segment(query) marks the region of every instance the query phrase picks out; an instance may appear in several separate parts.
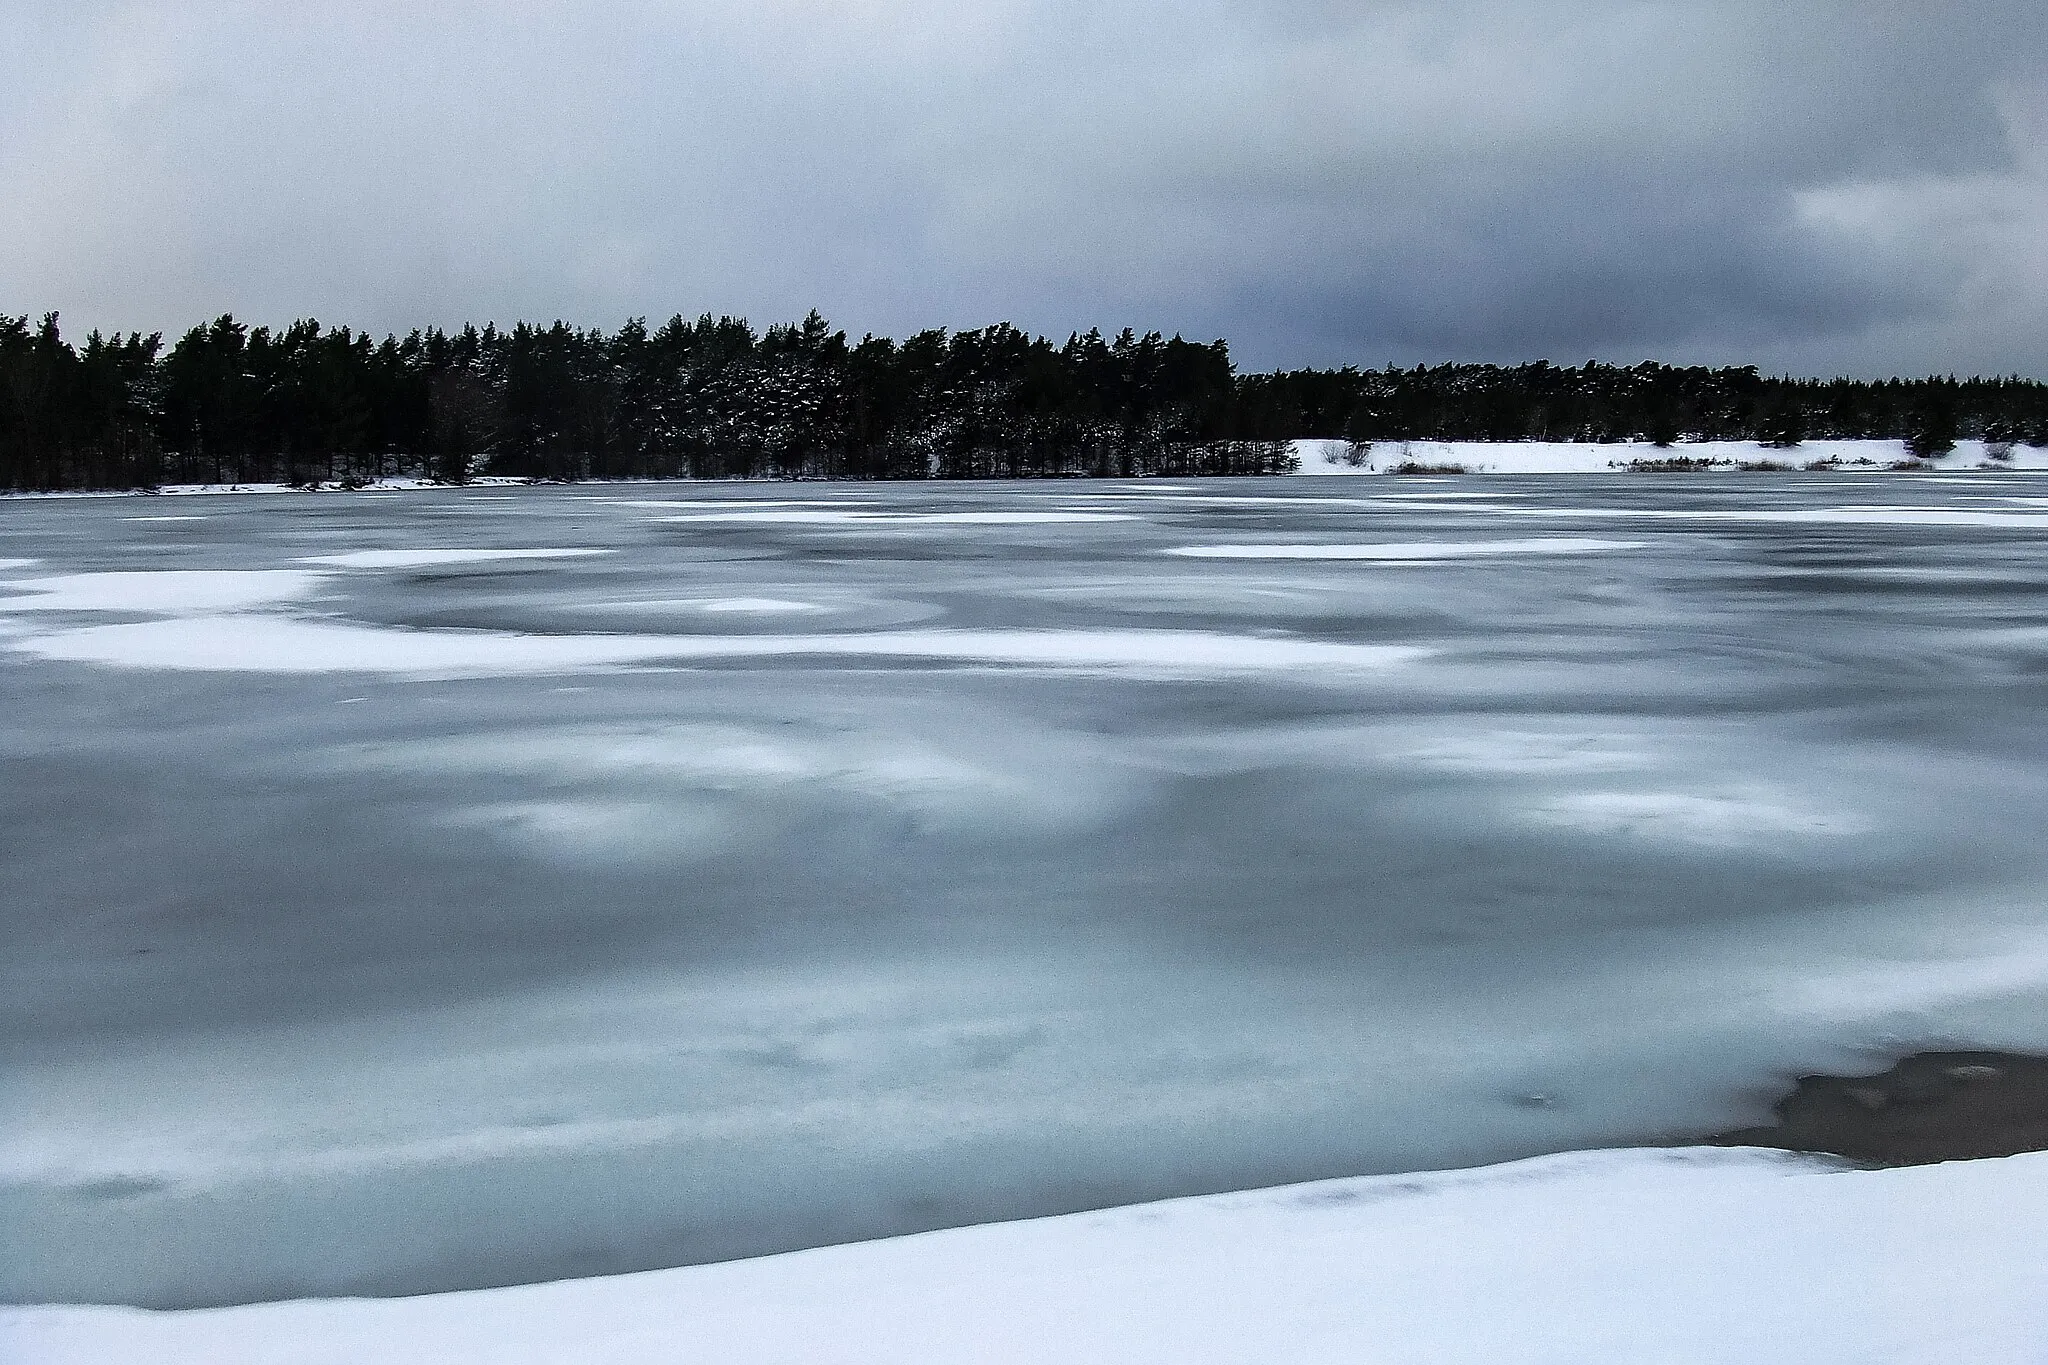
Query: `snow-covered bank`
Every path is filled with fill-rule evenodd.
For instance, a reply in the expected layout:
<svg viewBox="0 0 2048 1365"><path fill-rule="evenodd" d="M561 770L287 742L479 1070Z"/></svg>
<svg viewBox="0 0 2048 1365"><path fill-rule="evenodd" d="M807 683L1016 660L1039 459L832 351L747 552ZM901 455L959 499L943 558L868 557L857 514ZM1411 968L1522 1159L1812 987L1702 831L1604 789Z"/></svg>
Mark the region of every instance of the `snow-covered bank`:
<svg viewBox="0 0 2048 1365"><path fill-rule="evenodd" d="M0 500L38 500L58 498L153 497L180 497L226 495L264 495L313 492L401 492L458 487L444 482L413 477L394 476L369 480L358 487L346 488L330 481L311 487L298 487L281 483L249 482L186 484L167 484L148 489L100 489L12 490L0 491ZM516 477L480 476L461 486L471 488L505 488L529 485L532 480Z"/></svg>
<svg viewBox="0 0 2048 1365"><path fill-rule="evenodd" d="M1119 1365L1417 1362L1483 1365L1651 1361L1802 1365L1969 1361L1973 1365L2040 1365L2048 1337L2048 1154L1867 1173L1753 1149L1576 1153L1476 1171L1338 1181L979 1227L680 1270L400 1300L307 1301L166 1315L114 1308L0 1309L0 1355L13 1365L407 1362L610 1365L644 1362L1115 1362Z"/></svg>
<svg viewBox="0 0 2048 1365"><path fill-rule="evenodd" d="M1291 443L1303 474L1340 475L1439 470L1472 473L1609 473L1626 470L1633 464L1679 460L1704 461L1718 469L1769 466L1797 469L1824 462L1831 468L1847 471L1886 469L1908 457L1898 440L1811 440L1791 449L1775 449L1744 441L1688 442L1661 448L1646 442L1611 443L1380 441L1363 448L1342 440L1302 440ZM1954 451L1933 463L1944 470L2048 469L2048 448L2013 445L2008 459L1992 460L1983 441L1960 441Z"/></svg>
<svg viewBox="0 0 2048 1365"><path fill-rule="evenodd" d="M1902 442L1888 439L1812 440L1786 450L1746 441L1687 442L1665 448L1643 441L1609 443L1437 441L1379 441L1360 446L1345 440L1301 439L1288 443L1300 462L1297 474L1336 475L1435 472L1530 474L1545 473L1614 473L1641 464L1696 460L1713 469L1802 469L1817 466L1849 472L1887 470L1908 458ZM0 500L147 496L186 497L210 495L355 492L388 493L452 488L456 485L412 477L388 477L347 489L331 482L310 489L272 483L180 484L145 490L0 491ZM1931 464L1941 470L2048 470L2048 448L2017 445L1995 460L1981 440L1966 440ZM746 484L784 481L763 475L755 478L587 480L584 486L611 484ZM481 475L462 487L473 489L502 489L530 485L533 479ZM818 520L818 514L794 513L787 520Z"/></svg>

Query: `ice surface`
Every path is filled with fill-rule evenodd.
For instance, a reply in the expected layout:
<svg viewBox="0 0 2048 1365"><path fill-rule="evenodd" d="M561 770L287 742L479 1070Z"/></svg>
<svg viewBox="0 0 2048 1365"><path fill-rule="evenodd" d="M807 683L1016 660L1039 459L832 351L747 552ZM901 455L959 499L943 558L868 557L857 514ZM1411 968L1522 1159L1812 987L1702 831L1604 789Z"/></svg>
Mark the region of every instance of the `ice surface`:
<svg viewBox="0 0 2048 1365"><path fill-rule="evenodd" d="M1668 519L1701 522L1742 522L1759 524L1966 527L2021 530L2048 527L2048 513L1984 510L1962 507L1940 508L1890 506L1728 509L1722 508L1675 509L1651 507L1600 507L1512 508L1515 515L1570 518Z"/></svg>
<svg viewBox="0 0 2048 1365"><path fill-rule="evenodd" d="M855 509L835 510L765 510L691 513L668 518L677 523L729 523L775 525L851 525L867 527L953 525L1052 525L1126 521L1133 519L1130 513L1067 510L1025 511L977 511L918 513Z"/></svg>
<svg viewBox="0 0 2048 1365"><path fill-rule="evenodd" d="M701 610L714 613L774 614L809 613L828 610L818 604L781 599L757 597L741 597L707 601L697 604Z"/></svg>
<svg viewBox="0 0 2048 1365"><path fill-rule="evenodd" d="M1471 1172L1337 1181L942 1232L737 1263L500 1290L383 1301L309 1302L176 1314L61 1308L0 1310L0 1345L13 1365L96 1365L118 1359L164 1365L408 1365L651 1365L700 1361L865 1365L917 1360L1043 1365L1102 1360L1137 1365L1341 1365L1427 1361L1437 1365L1541 1365L1651 1361L1682 1365L1866 1365L1873 1361L2037 1365L2048 1334L2048 1155L1866 1173L1764 1152L1683 1150L1593 1152Z"/></svg>
<svg viewBox="0 0 2048 1365"><path fill-rule="evenodd" d="M512 549L425 548L357 551L339 554L300 557L302 563L349 568L401 568L533 559L543 560L579 558L610 553L608 550L547 548Z"/></svg>
<svg viewBox="0 0 2048 1365"><path fill-rule="evenodd" d="M1506 775L1575 772L1601 772L1657 769L1660 757L1656 740L1593 730L1554 732L1478 729L1470 733L1421 739L1414 748L1395 751L1401 759L1422 766L1456 772L1480 772Z"/></svg>
<svg viewBox="0 0 2048 1365"><path fill-rule="evenodd" d="M1819 811L1788 802L1767 791L1703 794L1684 792L1593 792L1577 793L1531 806L1529 815L1544 822L1604 834L1685 841L1714 845L1781 845L1787 838L1854 835L1868 832L1873 827L1858 814Z"/></svg>
<svg viewBox="0 0 2048 1365"><path fill-rule="evenodd" d="M0 589L23 595L0 598L0 612L97 612L175 615L234 612L306 598L319 591L322 581L320 574L297 570L164 570L103 572L0 581Z"/></svg>
<svg viewBox="0 0 2048 1365"><path fill-rule="evenodd" d="M591 497L578 500L607 505L662 510L672 510L681 508L734 510L735 504L733 498L629 498ZM747 497L742 505L747 509L825 508L861 507L871 500L855 491L831 499L782 499L760 496Z"/></svg>
<svg viewBox="0 0 2048 1365"><path fill-rule="evenodd" d="M1642 548L1643 542L1566 537L1550 537L1462 542L1420 542L1343 545L1339 544L1255 544L1176 547L1166 553L1190 558L1301 560L1350 560L1413 563L1494 555L1582 554Z"/></svg>
<svg viewBox="0 0 2048 1365"><path fill-rule="evenodd" d="M840 502L855 486L542 487L210 498L190 525L132 524L129 498L0 499L0 548L37 563L0 574L0 1021L0 1297L190 1306L286 1296L413 1293L650 1268L1178 1195L1651 1142L1758 1121L1788 1075L1872 1064L1922 1045L2048 1047L2047 745L2048 547L2038 528L1945 513L2040 513L2043 477L2027 474L1570 475L1354 484L1299 479L857 486L867 523L749 521L756 502ZM1187 546L1464 546L1535 537L1634 541L1614 553L1453 555L1382 573L1346 560L1194 558ZM301 563L338 554L579 546L605 554L375 569ZM1140 515L1100 525L957 520L1072 511L1081 493ZM741 520L690 524L630 503L680 497Z"/></svg>
<svg viewBox="0 0 2048 1365"><path fill-rule="evenodd" d="M292 673L363 672L439 678L573 672L629 665L795 657L895 659L937 663L1134 672L1157 676L1199 676L1251 671L1312 670L1322 675L1373 672L1426 657L1427 649L1170 631L936 631L778 636L527 635L482 631L432 631L240 615L79 628L18 639L10 647L48 659L139 668Z"/></svg>

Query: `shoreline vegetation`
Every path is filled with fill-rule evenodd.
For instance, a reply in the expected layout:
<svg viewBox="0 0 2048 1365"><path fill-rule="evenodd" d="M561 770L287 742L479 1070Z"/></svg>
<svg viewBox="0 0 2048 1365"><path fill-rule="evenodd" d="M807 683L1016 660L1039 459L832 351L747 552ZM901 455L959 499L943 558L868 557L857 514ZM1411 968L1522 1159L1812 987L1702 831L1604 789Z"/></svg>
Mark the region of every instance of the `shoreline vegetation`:
<svg viewBox="0 0 2048 1365"><path fill-rule="evenodd" d="M1373 459L1406 443L1639 443L1651 452L1610 463L1629 472L1842 467L1802 452L1807 441L1900 442L1889 457L1852 460L1864 467L1922 469L1965 442L1982 443L1984 467L2001 468L2019 446L2048 447L2048 383L2018 377L1831 380L1764 377L1753 367L1457 365L1238 373L1225 342L1090 331L1057 344L1007 325L852 341L817 314L758 332L742 318L630 320L613 333L565 325L430 329L383 337L305 319L277 331L224 316L178 337L91 334L74 346L56 318L0 315L0 491L145 490L175 485L364 488L395 480L457 485L484 478L546 481L751 478L936 479L1254 475L1294 472L1303 442L1339 443L1382 473L1468 473L1457 461ZM1746 457L1705 457L1684 447L1733 441L1757 447Z"/></svg>
<svg viewBox="0 0 2048 1365"><path fill-rule="evenodd" d="M1282 443L1284 458L1271 474L1437 478L1458 476L1815 473L1865 474L1907 472L2038 474L2048 470L2048 449L2021 448L2010 453L1977 441L1965 441L1948 457L1916 458L1904 453L1902 443L1879 441L1831 441L1795 451L1741 447L1731 441L1658 449L1639 441L1604 445L1551 443L1357 443L1340 440L1297 440ZM0 487L0 502L23 499L299 493L391 493L446 489L506 489L537 486L715 484L792 482L870 482L865 476L766 472L715 477L634 475L573 478L475 473L460 479L418 475L345 475L332 480L309 476L288 483L272 480L42 488ZM1690 454L1695 449L1722 453Z"/></svg>

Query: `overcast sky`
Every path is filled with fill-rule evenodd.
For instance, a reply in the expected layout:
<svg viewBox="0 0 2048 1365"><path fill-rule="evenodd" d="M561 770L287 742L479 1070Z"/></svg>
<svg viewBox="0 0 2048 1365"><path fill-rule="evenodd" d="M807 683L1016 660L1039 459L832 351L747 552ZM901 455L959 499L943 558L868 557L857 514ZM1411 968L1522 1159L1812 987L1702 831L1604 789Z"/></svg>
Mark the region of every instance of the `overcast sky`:
<svg viewBox="0 0 2048 1365"><path fill-rule="evenodd" d="M382 330L520 317L614 326L628 316L731 311L769 322L817 308L856 334L1007 321L1054 335L1095 325L1228 337L1242 366L1650 356L1813 372L2048 371L2048 5L2039 0L1776 0L1772 3L1557 0L1396 4L1357 0L726 0L351 0L341 5L229 0L0 0L0 312L62 311L68 333L96 326L172 331L223 310L271 324L306 315Z"/></svg>

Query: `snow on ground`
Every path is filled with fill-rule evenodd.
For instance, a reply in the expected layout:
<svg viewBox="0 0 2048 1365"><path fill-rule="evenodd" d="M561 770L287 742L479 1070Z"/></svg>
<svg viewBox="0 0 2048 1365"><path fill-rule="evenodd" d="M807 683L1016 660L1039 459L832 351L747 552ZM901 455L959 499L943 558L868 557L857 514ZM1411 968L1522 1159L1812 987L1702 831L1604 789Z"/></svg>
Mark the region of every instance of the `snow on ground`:
<svg viewBox="0 0 2048 1365"><path fill-rule="evenodd" d="M0 1353L12 1364L331 1365L555 1365L946 1362L1149 1365L1409 1365L1871 1365L1875 1362L2041 1365L2048 1342L2048 1154L1868 1173L1753 1149L1575 1153L1475 1171L1344 1180L993 1225L670 1271L404 1299L303 1301L175 1314L85 1306L0 1309Z"/></svg>
<svg viewBox="0 0 2048 1365"><path fill-rule="evenodd" d="M1641 548L1644 542L1562 537L1546 537L1465 542L1398 542L1363 544L1242 544L1180 547L1165 551L1170 555L1197 558L1275 560L1350 560L1415 563L1506 554L1527 555L1580 554Z"/></svg>
<svg viewBox="0 0 2048 1365"><path fill-rule="evenodd" d="M1826 460L1847 471L1883 469L1908 457L1899 440L1812 440L1786 450L1744 441L1700 441L1660 447L1641 441L1604 443L1440 441L1376 441L1362 448L1343 440L1301 439L1288 443L1300 462L1299 475L1384 474L1399 466L1452 467L1466 473L1611 473L1637 461L1707 460L1729 470L1741 465L1801 468ZM1968 439L1934 463L1943 470L2048 470L2048 449L2015 444L2007 460L1991 461L1984 441ZM820 509L822 515L779 517L792 523L852 520L903 521L907 517L860 513L856 495L830 499L746 503L747 508ZM193 484L162 486L147 495L182 497L224 494L277 494L309 491L278 484ZM702 508L760 521L758 512L738 513L729 502L714 500L592 499L648 508ZM960 524L993 524L997 521L1079 521L1089 517L1034 514L936 514L935 520ZM362 491L389 493L454 487L414 477L372 480ZM3 498L140 496L138 491L0 492ZM521 486L530 480L507 477L480 477L463 486L468 489ZM622 483L750 483L764 480L675 480L618 480ZM1162 493L1196 491L1162 483L1147 490ZM163 516L145 520L174 521L186 518ZM613 481L592 480L596 487Z"/></svg>
<svg viewBox="0 0 2048 1365"><path fill-rule="evenodd" d="M1471 473L1608 473L1637 461L1688 459L1722 462L1725 468L1766 463L1798 469L1824 459L1852 469L1880 469L1908 457L1902 442L1895 440L1811 440L1791 449L1774 449L1743 441L1685 442L1668 448L1640 443L1378 441L1362 452L1348 441L1298 440L1290 444L1301 462L1299 473L1322 475L1379 474L1403 465L1452 468ZM1937 462L1944 469L2048 469L2048 449L2015 445L2009 462L1989 462L1984 441L1960 441L1955 451Z"/></svg>

